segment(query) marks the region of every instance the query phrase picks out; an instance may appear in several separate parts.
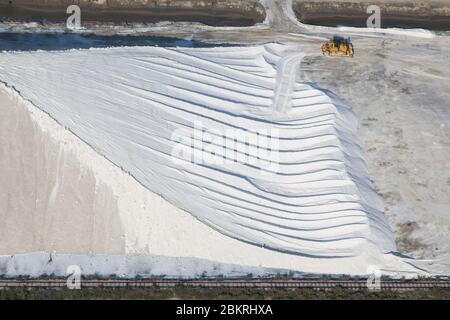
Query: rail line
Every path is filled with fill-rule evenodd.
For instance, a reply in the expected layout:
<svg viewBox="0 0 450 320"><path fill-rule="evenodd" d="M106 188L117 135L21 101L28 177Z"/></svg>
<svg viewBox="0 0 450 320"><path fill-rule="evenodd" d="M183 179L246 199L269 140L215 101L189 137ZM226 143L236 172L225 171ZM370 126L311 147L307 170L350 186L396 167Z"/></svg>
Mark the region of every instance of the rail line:
<svg viewBox="0 0 450 320"><path fill-rule="evenodd" d="M318 290L326 290L340 288L344 289L359 290L368 289L367 280L307 280L303 279L295 280L263 280L259 279L251 280L234 280L229 279L219 280L204 279L196 280L165 280L160 279L124 280L95 280L81 279L81 288L149 288L168 289L178 287L203 288L228 288L233 289L237 288L256 289L300 289L304 288ZM450 280L380 280L380 286L381 290L427 290L437 288L450 290ZM0 280L0 289L13 288L39 288L43 289L56 288L63 288L67 287L67 280L61 279L52 279L50 280Z"/></svg>

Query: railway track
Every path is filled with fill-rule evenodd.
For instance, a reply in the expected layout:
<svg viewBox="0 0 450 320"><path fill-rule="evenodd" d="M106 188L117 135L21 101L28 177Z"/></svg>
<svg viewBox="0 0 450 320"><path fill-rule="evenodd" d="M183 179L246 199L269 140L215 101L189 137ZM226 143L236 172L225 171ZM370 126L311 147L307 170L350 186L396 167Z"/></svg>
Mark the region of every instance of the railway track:
<svg viewBox="0 0 450 320"><path fill-rule="evenodd" d="M178 287L203 288L218 288L275 289L300 289L305 288L317 290L326 290L340 288L354 290L361 290L368 289L367 280L276 280L272 279L268 280L210 280L206 279L196 280L157 280L153 279L133 280L85 280L81 279L81 288L151 288L168 289ZM450 280L380 280L380 286L381 290L424 290L438 288L450 290ZM61 279L53 279L51 280L0 280L0 289L13 288L39 288L43 289L56 288L67 288L67 280Z"/></svg>

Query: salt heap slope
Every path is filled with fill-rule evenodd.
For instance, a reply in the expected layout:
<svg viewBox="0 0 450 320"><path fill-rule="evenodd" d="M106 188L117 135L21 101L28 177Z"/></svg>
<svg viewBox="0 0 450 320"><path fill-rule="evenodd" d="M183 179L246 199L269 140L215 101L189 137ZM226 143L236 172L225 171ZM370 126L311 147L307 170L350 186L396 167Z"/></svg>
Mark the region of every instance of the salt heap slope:
<svg viewBox="0 0 450 320"><path fill-rule="evenodd" d="M0 79L53 118L149 189L221 233L251 244L291 254L324 258L355 257L368 252L375 256L395 250L394 237L382 212L383 207L369 180L361 149L355 136L356 122L351 110L336 97L298 79L298 67L302 57L302 48L270 44L262 46L207 48L168 48L146 47L96 49L59 52L4 52L0 54ZM272 141L256 153L244 149L261 145L262 140ZM247 140L230 143L229 133L245 136ZM245 161L234 161L244 155Z"/></svg>

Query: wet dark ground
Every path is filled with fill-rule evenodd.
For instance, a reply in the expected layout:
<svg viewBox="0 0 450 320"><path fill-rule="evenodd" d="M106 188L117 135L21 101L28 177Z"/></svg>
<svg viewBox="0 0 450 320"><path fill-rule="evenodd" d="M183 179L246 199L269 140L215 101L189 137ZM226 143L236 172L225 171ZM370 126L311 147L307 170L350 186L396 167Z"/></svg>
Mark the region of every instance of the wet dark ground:
<svg viewBox="0 0 450 320"><path fill-rule="evenodd" d="M126 46L150 46L173 47L207 47L228 46L225 44L210 43L192 40L185 40L173 38L140 36L121 36L117 35L111 36L87 35L65 33L51 34L21 33L0 33L0 51L13 51L52 50L85 49L92 48L100 48Z"/></svg>

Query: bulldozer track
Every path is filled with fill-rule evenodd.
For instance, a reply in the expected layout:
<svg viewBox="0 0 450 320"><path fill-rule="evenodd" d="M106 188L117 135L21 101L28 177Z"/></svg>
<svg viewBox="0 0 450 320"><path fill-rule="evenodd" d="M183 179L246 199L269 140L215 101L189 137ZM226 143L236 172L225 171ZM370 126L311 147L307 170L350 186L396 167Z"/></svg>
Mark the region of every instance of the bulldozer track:
<svg viewBox="0 0 450 320"><path fill-rule="evenodd" d="M168 289L178 287L203 288L228 288L233 289L237 288L256 289L303 289L326 290L339 288L344 289L357 290L368 289L367 280L272 280L211 280L207 279L195 280L153 280L149 279L137 280L85 280L81 279L81 288L151 288ZM450 280L380 280L380 290L424 290L437 288L450 290ZM39 288L43 289L54 288L63 288L67 287L67 280L59 279L55 280L0 280L0 289L13 288Z"/></svg>

